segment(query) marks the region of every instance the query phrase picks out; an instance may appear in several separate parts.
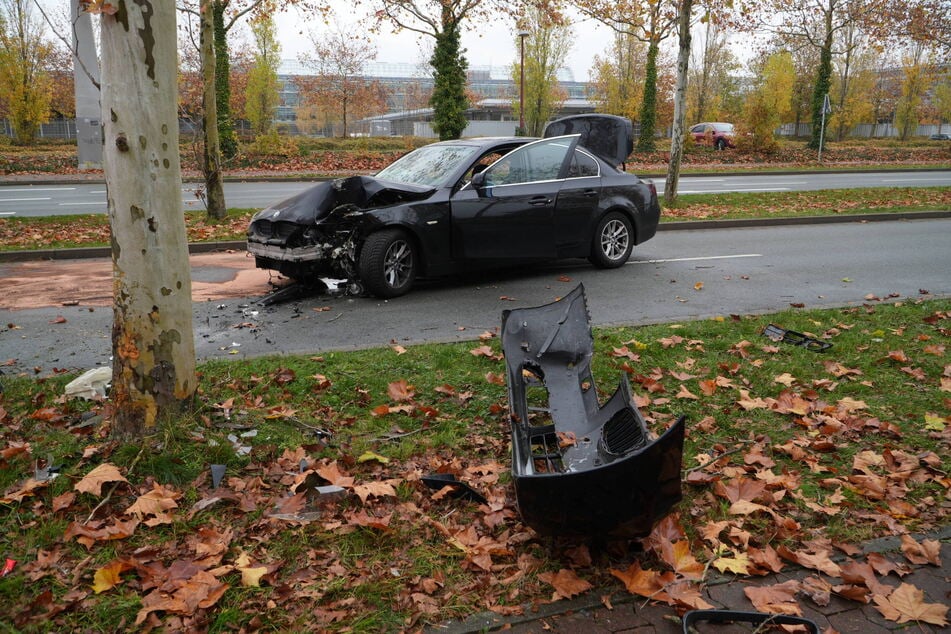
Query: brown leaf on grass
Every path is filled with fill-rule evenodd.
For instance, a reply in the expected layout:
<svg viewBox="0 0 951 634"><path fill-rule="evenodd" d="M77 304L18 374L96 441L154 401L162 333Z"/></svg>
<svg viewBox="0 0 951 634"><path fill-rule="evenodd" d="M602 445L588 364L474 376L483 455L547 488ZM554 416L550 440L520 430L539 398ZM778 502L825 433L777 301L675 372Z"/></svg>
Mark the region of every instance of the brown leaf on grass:
<svg viewBox="0 0 951 634"><path fill-rule="evenodd" d="M347 518L350 525L371 528L378 530L389 530L389 525L392 518L392 513L379 517L369 515L365 509L361 509L360 511L348 514Z"/></svg>
<svg viewBox="0 0 951 634"><path fill-rule="evenodd" d="M941 545L937 540L930 540L926 539L919 543L910 536L906 534L901 536L901 551L910 562L917 565L930 564L941 567L940 553Z"/></svg>
<svg viewBox="0 0 951 634"><path fill-rule="evenodd" d="M705 567L692 554L688 540L680 540L675 542L662 542L659 554L662 561L666 563L679 575L687 579L697 580L701 578Z"/></svg>
<svg viewBox="0 0 951 634"><path fill-rule="evenodd" d="M53 498L51 508L54 513L69 508L75 500L76 494L73 492L67 492Z"/></svg>
<svg viewBox="0 0 951 634"><path fill-rule="evenodd" d="M764 482L743 477L739 477L724 481L717 482L714 488L714 492L718 495L727 499L732 503L742 500L753 501L761 497L765 493L766 487Z"/></svg>
<svg viewBox="0 0 951 634"><path fill-rule="evenodd" d="M751 397L749 391L741 389L740 392L740 398L735 402L746 411L757 409L766 409L770 406L766 401L758 397L755 398Z"/></svg>
<svg viewBox="0 0 951 634"><path fill-rule="evenodd" d="M21 501L25 498L33 495L37 490L45 488L50 485L50 480L37 480L33 478L29 478L17 489L0 498L0 503L4 504L8 504Z"/></svg>
<svg viewBox="0 0 951 634"><path fill-rule="evenodd" d="M794 579L783 583L766 586L744 588L744 592L758 611L774 614L801 615L801 609L795 598L796 593L800 587L800 583Z"/></svg>
<svg viewBox="0 0 951 634"><path fill-rule="evenodd" d="M180 493L167 489L162 485L154 482L152 491L138 497L134 503L126 509L125 514L132 515L141 520L147 515L155 516L155 520L159 520L159 523L171 523L173 518L166 512L178 506L175 500L181 497ZM153 519L145 523L150 526L156 525Z"/></svg>
<svg viewBox="0 0 951 634"><path fill-rule="evenodd" d="M539 579L553 586L555 590L552 598L555 600L563 598L567 599L589 590L593 587L591 583L577 576L574 571L567 569L561 569L557 573L547 572L538 575Z"/></svg>
<svg viewBox="0 0 951 634"><path fill-rule="evenodd" d="M96 570L92 587L95 593L99 594L117 585L121 582L120 574L134 567L128 562L120 560L116 560L103 567Z"/></svg>
<svg viewBox="0 0 951 634"><path fill-rule="evenodd" d="M404 379L400 379L400 380L389 383L388 388L388 394L391 400L398 402L413 400L412 399L415 395L415 390L414 386L408 384Z"/></svg>
<svg viewBox="0 0 951 634"><path fill-rule="evenodd" d="M685 399L698 400L699 397L692 393L687 389L685 385L681 384L678 392L675 396L675 398Z"/></svg>
<svg viewBox="0 0 951 634"><path fill-rule="evenodd" d="M652 598L667 585L673 581L675 577L674 573L668 571L661 573L654 570L643 570L638 561L634 561L625 571L610 569L611 574L623 582L629 593L645 597Z"/></svg>
<svg viewBox="0 0 951 634"><path fill-rule="evenodd" d="M354 478L346 475L340 471L339 467L336 461L332 461L318 465L314 470L331 484L347 488L352 487L354 482Z"/></svg>
<svg viewBox="0 0 951 634"><path fill-rule="evenodd" d="M358 495L363 503L366 503L367 498L371 496L380 497L396 497L397 494L395 489L391 483L386 481L372 481L364 484L356 485L353 488L354 492Z"/></svg>
<svg viewBox="0 0 951 634"><path fill-rule="evenodd" d="M482 356L494 361L498 361L503 359L502 355L494 352L490 346L486 345L482 345L469 351L474 356Z"/></svg>
<svg viewBox="0 0 951 634"><path fill-rule="evenodd" d="M110 482L128 482L121 474L116 466L109 463L102 463L90 472L74 485L74 489L80 492L89 493L98 497L101 495L101 489L102 485Z"/></svg>
<svg viewBox="0 0 951 634"><path fill-rule="evenodd" d="M924 592L913 585L903 583L887 597L877 595L873 596L876 608L886 619L900 623L912 621L923 622L942 627L949 625L947 619L948 606L937 603L924 603Z"/></svg>
<svg viewBox="0 0 951 634"><path fill-rule="evenodd" d="M485 376L486 381L491 384L500 385L505 385L505 376L491 372L487 372Z"/></svg>
<svg viewBox="0 0 951 634"><path fill-rule="evenodd" d="M93 521L84 525L74 521L70 523L64 534L64 539L68 540L74 537L88 549L97 541L106 541L124 539L132 535L140 522L134 518L128 521L115 521L109 524L99 521Z"/></svg>

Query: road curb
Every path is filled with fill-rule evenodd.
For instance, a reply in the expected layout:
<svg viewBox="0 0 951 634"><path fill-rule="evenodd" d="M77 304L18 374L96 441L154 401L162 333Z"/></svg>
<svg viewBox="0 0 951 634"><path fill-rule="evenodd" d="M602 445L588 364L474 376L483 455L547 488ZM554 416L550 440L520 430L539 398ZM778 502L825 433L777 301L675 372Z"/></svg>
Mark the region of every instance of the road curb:
<svg viewBox="0 0 951 634"><path fill-rule="evenodd" d="M743 228L844 223L859 223L951 218L951 211L937 211L926 211L873 214L746 219L681 221L662 223L658 226L658 232L727 228ZM12 251L0 252L0 263L22 262L41 260L63 260L112 257L110 247L80 247L71 248ZM247 248L244 240L189 243L189 254L197 254L230 251L243 251Z"/></svg>

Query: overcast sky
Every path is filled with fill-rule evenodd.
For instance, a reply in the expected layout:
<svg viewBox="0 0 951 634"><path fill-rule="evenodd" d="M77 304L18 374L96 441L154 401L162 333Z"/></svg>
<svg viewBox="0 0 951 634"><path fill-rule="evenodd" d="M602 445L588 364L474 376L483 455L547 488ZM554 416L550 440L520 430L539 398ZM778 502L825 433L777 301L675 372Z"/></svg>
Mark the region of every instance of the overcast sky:
<svg viewBox="0 0 951 634"><path fill-rule="evenodd" d="M463 46L466 50L466 57L470 66L508 66L517 61L518 53L515 40L514 20L504 19L481 24L479 30L468 30L463 33ZM578 21L573 27L574 41L567 65L573 73L576 81L587 81L594 56L598 54L603 55L612 37L611 30L591 20L582 21ZM376 47L378 62L397 62L417 64L426 60L432 45L432 39L413 32L404 31L398 34L384 32L371 38ZM275 16L282 48L282 58L296 58L302 52L308 51L311 46L306 34L310 31L325 32L330 28L318 19L304 20L294 9ZM338 10L338 21L347 26L358 25L359 15L351 8L348 14Z"/></svg>

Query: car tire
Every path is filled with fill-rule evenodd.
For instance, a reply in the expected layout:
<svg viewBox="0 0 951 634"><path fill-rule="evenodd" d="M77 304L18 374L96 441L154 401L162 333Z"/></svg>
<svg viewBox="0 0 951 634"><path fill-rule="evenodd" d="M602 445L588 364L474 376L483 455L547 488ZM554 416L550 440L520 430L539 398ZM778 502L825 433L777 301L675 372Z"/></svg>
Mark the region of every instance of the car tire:
<svg viewBox="0 0 951 634"><path fill-rule="evenodd" d="M419 259L416 246L413 241L405 231L393 228L380 231L369 235L364 242L359 259L358 268L359 275L369 293L380 298L393 298L407 293L413 285L418 271Z"/></svg>
<svg viewBox="0 0 951 634"><path fill-rule="evenodd" d="M716 150L721 151L726 149L727 145L726 141L722 138L716 140L715 147Z"/></svg>
<svg viewBox="0 0 951 634"><path fill-rule="evenodd" d="M634 243L634 232L630 219L620 212L610 212L601 218L594 234L589 259L591 263L600 268L616 268L625 264L631 255Z"/></svg>

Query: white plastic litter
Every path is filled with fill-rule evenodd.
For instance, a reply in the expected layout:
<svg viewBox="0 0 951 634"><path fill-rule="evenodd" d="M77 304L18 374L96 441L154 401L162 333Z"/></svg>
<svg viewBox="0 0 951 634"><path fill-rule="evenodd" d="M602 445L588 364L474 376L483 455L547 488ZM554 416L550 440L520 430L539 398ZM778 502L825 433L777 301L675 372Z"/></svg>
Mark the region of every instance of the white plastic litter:
<svg viewBox="0 0 951 634"><path fill-rule="evenodd" d="M106 397L106 389L110 383L112 378L112 368L108 367L99 367L87 371L66 385L64 390L67 397L77 397L87 399L101 399Z"/></svg>

